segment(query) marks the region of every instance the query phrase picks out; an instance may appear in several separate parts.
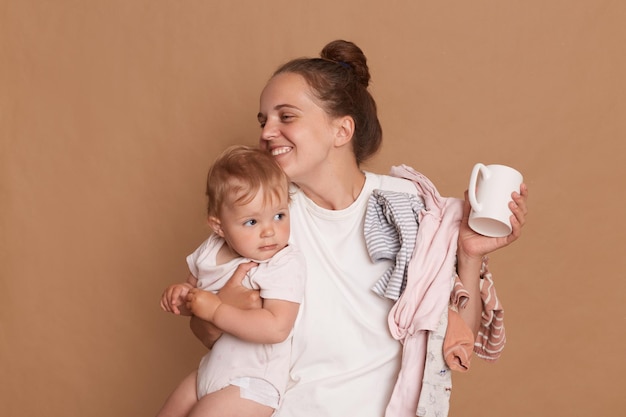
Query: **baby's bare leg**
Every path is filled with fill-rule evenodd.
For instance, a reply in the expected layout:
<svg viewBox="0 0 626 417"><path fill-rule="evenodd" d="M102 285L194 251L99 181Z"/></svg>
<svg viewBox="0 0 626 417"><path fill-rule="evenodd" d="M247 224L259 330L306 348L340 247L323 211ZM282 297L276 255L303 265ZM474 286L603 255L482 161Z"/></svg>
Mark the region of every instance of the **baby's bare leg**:
<svg viewBox="0 0 626 417"><path fill-rule="evenodd" d="M186 417L190 411L198 402L196 390L197 371L194 371L184 379L170 395L156 417Z"/></svg>
<svg viewBox="0 0 626 417"><path fill-rule="evenodd" d="M230 385L220 390L209 394L200 399L188 415L188 417L270 417L275 409L248 399L241 398L240 393L240 387Z"/></svg>

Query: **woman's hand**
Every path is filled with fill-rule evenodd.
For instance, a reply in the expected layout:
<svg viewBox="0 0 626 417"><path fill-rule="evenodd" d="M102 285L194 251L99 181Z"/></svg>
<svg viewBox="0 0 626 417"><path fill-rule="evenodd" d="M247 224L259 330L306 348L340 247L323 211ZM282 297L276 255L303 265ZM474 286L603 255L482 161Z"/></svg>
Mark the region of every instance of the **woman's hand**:
<svg viewBox="0 0 626 417"><path fill-rule="evenodd" d="M243 286L242 282L248 272L254 267L258 266L258 264L254 262L247 262L239 265L233 275L218 293L218 295L221 301L232 306L242 309L247 309L262 308L262 302L259 291L249 289Z"/></svg>
<svg viewBox="0 0 626 417"><path fill-rule="evenodd" d="M518 239L521 235L522 228L525 223L528 210L527 207L528 189L525 183L520 186L520 193L516 192L512 193L512 200L509 204L512 214L510 218L512 231L508 236L495 238L481 235L473 231L468 224L470 209L467 190L465 196L464 212L460 227L458 242L459 257L476 258L480 258L496 250L506 246Z"/></svg>

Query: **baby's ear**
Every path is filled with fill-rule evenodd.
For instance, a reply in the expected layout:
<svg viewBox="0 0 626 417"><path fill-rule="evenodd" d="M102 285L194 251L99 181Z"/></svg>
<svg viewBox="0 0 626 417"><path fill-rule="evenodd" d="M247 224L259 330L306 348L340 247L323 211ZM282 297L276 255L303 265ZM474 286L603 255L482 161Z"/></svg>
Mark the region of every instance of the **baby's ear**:
<svg viewBox="0 0 626 417"><path fill-rule="evenodd" d="M209 216L208 219L208 223L215 233L221 237L224 237L223 231L221 227L221 223L219 219L213 216Z"/></svg>

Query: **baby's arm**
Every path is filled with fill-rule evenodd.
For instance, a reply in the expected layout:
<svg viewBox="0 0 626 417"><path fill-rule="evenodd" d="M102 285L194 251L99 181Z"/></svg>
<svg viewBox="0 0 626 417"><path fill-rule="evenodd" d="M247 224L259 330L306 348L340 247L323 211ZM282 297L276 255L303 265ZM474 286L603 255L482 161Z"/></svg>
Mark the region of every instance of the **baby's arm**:
<svg viewBox="0 0 626 417"><path fill-rule="evenodd" d="M173 313L177 315L191 316L191 312L186 307L186 298L189 291L197 286L197 278L190 273L185 283L179 283L171 285L165 289L162 295L161 303L161 307L164 311Z"/></svg>
<svg viewBox="0 0 626 417"><path fill-rule="evenodd" d="M233 275L219 292L219 297L222 302L235 306L241 309L258 309L262 308L262 300L258 290L251 290L244 287L242 282L249 270L259 264L252 262L247 262L239 265ZM195 336L208 348L211 349L213 345L221 336L222 330L213 324L192 314L190 321L190 327Z"/></svg>
<svg viewBox="0 0 626 417"><path fill-rule="evenodd" d="M187 307L198 317L213 323L225 332L247 341L257 343L270 344L282 342L287 338L293 327L300 304L288 301L275 299L263 299L263 308L259 309L246 310L222 303L217 295L206 291L192 289L187 296Z"/></svg>

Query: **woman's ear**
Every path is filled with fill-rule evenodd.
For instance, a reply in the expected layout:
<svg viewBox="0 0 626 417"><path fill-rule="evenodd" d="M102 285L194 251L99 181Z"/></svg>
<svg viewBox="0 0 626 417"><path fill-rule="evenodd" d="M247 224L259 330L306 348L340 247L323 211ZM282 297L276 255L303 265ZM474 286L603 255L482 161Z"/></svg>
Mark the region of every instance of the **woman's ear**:
<svg viewBox="0 0 626 417"><path fill-rule="evenodd" d="M343 116L336 119L335 122L336 131L335 136L335 146L340 147L350 142L353 136L355 127L354 119L350 116Z"/></svg>
<svg viewBox="0 0 626 417"><path fill-rule="evenodd" d="M219 219L218 218L213 216L209 216L208 219L208 223L215 233L221 237L224 237L223 231L221 227L221 223Z"/></svg>

